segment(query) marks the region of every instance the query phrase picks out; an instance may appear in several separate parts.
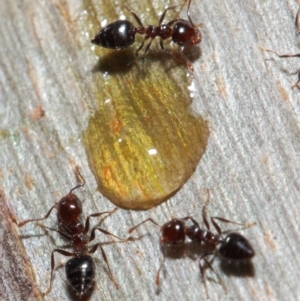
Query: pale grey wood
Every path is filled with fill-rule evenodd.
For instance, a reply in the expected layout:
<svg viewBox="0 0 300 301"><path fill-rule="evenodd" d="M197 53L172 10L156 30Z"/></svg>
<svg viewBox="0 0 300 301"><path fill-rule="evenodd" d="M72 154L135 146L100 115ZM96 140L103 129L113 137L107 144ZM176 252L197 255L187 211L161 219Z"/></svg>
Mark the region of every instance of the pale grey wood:
<svg viewBox="0 0 300 301"><path fill-rule="evenodd" d="M294 23L298 7L297 1L289 0L244 1L226 0L193 0L191 14L197 23L203 23L202 56L194 62L195 89L193 107L209 121L211 134L207 151L192 177L179 193L165 204L146 212L133 212L121 210L105 221L105 227L124 237L132 225L150 216L162 224L174 216L192 215L201 220L201 210L206 198L206 187L211 191L210 213L244 223L256 221L258 225L242 232L252 242L257 254L254 260L256 275L252 278L229 277L220 270L217 259L215 265L227 287L229 293L225 296L221 285L208 281L211 300L300 300L299 280L300 276L299 201L300 144L299 133L300 118L299 89L289 89L297 78L300 63L299 59L279 59L274 54L264 52L263 48L273 49L281 53L299 53ZM92 96L93 76L91 69L97 61L84 28L78 28L85 16L81 0L51 1L0 1L0 31L1 35L0 70L1 189L9 207L20 220L43 215L62 195L66 194L76 181L72 169L76 165L81 165L87 184L78 194L84 201L85 214L114 208L112 204L96 191L96 182L88 166L85 152L81 140L81 132L86 128L89 116L88 100ZM104 246L114 274L121 287L117 291L108 277L100 253L95 256L98 260L97 285L90 300L206 300L205 291L200 279L198 261L187 258L180 260L167 260L162 277L161 291L157 295L154 278L162 257L158 243L158 229L150 225L139 230L139 235L150 233L136 242ZM65 244L55 233L52 240L34 225L28 225L20 233L33 236L14 243L24 245L35 275L37 290L45 291L49 283L50 255L52 248ZM69 300L63 268L56 270L53 290L44 300ZM6 288L15 294L14 284L7 279ZM133 8L139 7L135 1L126 1L127 5ZM154 7L162 7L169 4L154 1ZM108 1L93 1L95 6L100 7ZM55 215L44 224L55 225ZM57 263L66 262L66 258L57 256ZM39 116L38 106L44 110L45 116ZM9 300L29 300L23 297L13 297ZM5 272L1 266L1 278L5 281Z"/></svg>
<svg viewBox="0 0 300 301"><path fill-rule="evenodd" d="M23 247L18 238L18 234L11 219L9 218L11 214L9 209L6 205L6 201L3 193L0 190L0 202L1 206L0 217L0 235L1 239L0 258L1 276L0 280L1 284L0 297L1 300L37 300L38 292L35 285L33 284L34 280L30 262Z"/></svg>

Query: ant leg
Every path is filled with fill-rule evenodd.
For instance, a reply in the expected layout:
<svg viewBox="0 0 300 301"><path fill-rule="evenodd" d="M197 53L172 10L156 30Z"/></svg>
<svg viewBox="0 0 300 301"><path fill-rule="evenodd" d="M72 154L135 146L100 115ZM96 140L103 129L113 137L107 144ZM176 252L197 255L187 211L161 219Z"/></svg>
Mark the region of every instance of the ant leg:
<svg viewBox="0 0 300 301"><path fill-rule="evenodd" d="M287 54L281 55L274 51L267 49L265 49L265 51L273 53L277 55L278 57L283 58L291 58L300 57L300 53L298 54ZM291 88L293 89L297 87L300 83L300 70L298 73L298 80ZM300 10L300 8L298 12L297 16L299 14Z"/></svg>
<svg viewBox="0 0 300 301"><path fill-rule="evenodd" d="M137 16L135 12L134 12L126 6L125 7L133 16L141 28L144 28L144 26L141 21L139 17Z"/></svg>
<svg viewBox="0 0 300 301"><path fill-rule="evenodd" d="M55 205L51 207L47 214L42 218L34 219L29 219L24 221L20 223L17 223L17 225L20 229L22 227L26 224L30 222L36 222L44 220L48 218L54 208L56 207L57 203Z"/></svg>
<svg viewBox="0 0 300 301"><path fill-rule="evenodd" d="M165 262L166 258L165 252L163 248L163 261L161 263L156 275L156 280L155 282L158 287L160 284L160 272Z"/></svg>
<svg viewBox="0 0 300 301"><path fill-rule="evenodd" d="M298 80L291 88L293 89L300 86L298 86L300 83L300 70L298 73Z"/></svg>
<svg viewBox="0 0 300 301"><path fill-rule="evenodd" d="M58 203L55 204L55 205L51 207L47 214L46 213L45 217L37 219L29 219L17 224L19 228L23 227L26 224L30 222L35 222L44 220L48 218L52 210L56 207ZM80 167L78 166L76 166L74 171L76 175L80 178L81 181L82 182L70 190L69 194L70 194L76 189L85 185L85 180L80 171Z"/></svg>
<svg viewBox="0 0 300 301"><path fill-rule="evenodd" d="M90 237L88 241L89 242L93 241L95 238L95 231L97 230L103 233L103 234L112 236L120 240L124 241L125 240L121 238L101 228L97 227L96 227L92 229ZM128 240L127 238L126 241Z"/></svg>
<svg viewBox="0 0 300 301"><path fill-rule="evenodd" d="M299 7L296 17L295 24L296 30L299 35L300 31L300 7Z"/></svg>
<svg viewBox="0 0 300 301"><path fill-rule="evenodd" d="M180 50L179 54L181 58L186 64L187 66L190 70L192 73L194 70L194 68L192 64L183 52L184 48L182 46L181 52Z"/></svg>
<svg viewBox="0 0 300 301"><path fill-rule="evenodd" d="M136 51L135 50L135 55L138 57L140 57L139 52L143 47L146 39L145 37L142 42Z"/></svg>
<svg viewBox="0 0 300 301"><path fill-rule="evenodd" d="M145 69L144 65L145 67L145 58L149 50L153 40L152 37L150 41L148 44L145 49L144 54L141 56L143 61L143 70Z"/></svg>
<svg viewBox="0 0 300 301"><path fill-rule="evenodd" d="M207 199L204 206L202 210L202 218L205 225L208 231L209 229L210 231L210 227L207 216L207 208L210 202L210 192L208 188L207 191Z"/></svg>
<svg viewBox="0 0 300 301"><path fill-rule="evenodd" d="M161 38L160 42L160 46L162 50L166 53L170 55L177 61L182 63L182 61L184 61L189 69L190 69L193 73L194 69L191 63L188 59L184 54L182 51L182 50L179 52L170 51L166 50L163 44L163 40ZM173 22L172 20L169 24ZM175 19L174 21L176 21ZM179 58L178 56L179 54Z"/></svg>
<svg viewBox="0 0 300 301"><path fill-rule="evenodd" d="M218 220L225 223L229 223L238 225L243 226L243 229L246 229L255 225L256 225L256 222L250 223L251 224L246 224L240 223L223 218L219 217L211 217L211 221L217 231L220 236L222 236L222 232L220 227L215 220Z"/></svg>
<svg viewBox="0 0 300 301"><path fill-rule="evenodd" d="M150 222L151 222L157 226L159 226L159 224L151 218L149 218L145 220L135 226L131 228L130 228L128 232L131 233L134 231L140 226L145 223L149 221ZM163 260L158 270L156 277L156 285L158 286L160 283L160 272L164 264L166 258L164 249L163 251Z"/></svg>
<svg viewBox="0 0 300 301"><path fill-rule="evenodd" d="M160 26L162 23L165 17L167 11L170 10L174 9L180 6L183 6L181 5L177 5L175 6L167 7L164 11L160 18L158 26Z"/></svg>
<svg viewBox="0 0 300 301"><path fill-rule="evenodd" d="M104 214L108 214L108 216L109 216L115 213L118 209L117 207L115 208L114 209L110 211L106 211L102 212L89 215L86 219L84 231L85 234L89 231L90 227L90 221L89 221L91 217L98 217Z"/></svg>
<svg viewBox="0 0 300 301"><path fill-rule="evenodd" d="M149 221L156 225L157 226L158 226L160 225L151 218L149 218L136 225L128 230L128 233L132 233L134 231L140 226L146 222Z"/></svg>
<svg viewBox="0 0 300 301"><path fill-rule="evenodd" d="M50 293L51 289L52 289L53 277L53 273L55 266L54 253L56 252L61 254L65 256L70 256L68 257L74 256L74 254L70 252L64 250L58 249L54 249L51 254L51 271L50 284L46 292L42 294L44 296Z"/></svg>
<svg viewBox="0 0 300 301"><path fill-rule="evenodd" d="M149 50L153 40L152 37L150 41L148 44L145 49L144 54L142 56L144 59L147 54Z"/></svg>
<svg viewBox="0 0 300 301"><path fill-rule="evenodd" d="M205 280L205 276L206 266L202 265L201 262L202 258L205 261L206 265L207 265L212 268L213 271L213 268L209 262L207 261L205 257L210 255L214 253L207 253L201 256L199 261L199 265L201 276L201 280L204 285L207 299L209 299L209 295L206 281Z"/></svg>
<svg viewBox="0 0 300 301"><path fill-rule="evenodd" d="M222 232L220 227L217 223L216 220L227 223L230 223L243 226L246 228L251 227L257 223L244 224L232 221L224 218L218 217L210 217L211 221L214 227L220 236L222 236ZM210 230L210 229L207 217L206 209L209 204L210 200L210 191L207 189L208 198L203 208L202 213L203 220L208 230Z"/></svg>
<svg viewBox="0 0 300 301"><path fill-rule="evenodd" d="M287 58L300 57L300 53L298 54L287 54L281 55L274 51L273 50L265 49L265 51L273 53L277 55L278 57L283 58Z"/></svg>
<svg viewBox="0 0 300 301"><path fill-rule="evenodd" d="M205 272L207 268L208 267L218 278L218 279L222 285L225 292L227 295L227 288L224 283L220 276L214 269L212 265L213 262L216 256L217 255L213 252L209 252L205 253L200 257L199 264L201 276L201 279L205 287L205 288L207 299L209 299L209 295L207 285L205 279ZM210 263L206 258L207 256L211 256L209 255L214 255L211 261ZM202 266L201 261L202 260L206 261L205 262Z"/></svg>
<svg viewBox="0 0 300 301"><path fill-rule="evenodd" d="M72 237L66 233L58 229L53 228L45 226L45 225L39 223L35 224L45 230L48 230L53 231L58 233L62 236L68 240L72 240Z"/></svg>
<svg viewBox="0 0 300 301"><path fill-rule="evenodd" d="M163 51L166 52L165 48L163 44L163 40L161 38L160 40L160 46Z"/></svg>
<svg viewBox="0 0 300 301"><path fill-rule="evenodd" d="M199 227L199 223L191 216L188 216L180 219L185 221L190 220L194 225Z"/></svg>
<svg viewBox="0 0 300 301"><path fill-rule="evenodd" d="M108 262L106 254L104 250L100 244L96 244L96 245L92 247L92 249L87 253L91 253L89 254L96 252L96 251L98 248L99 247L101 251L102 255L103 258L107 266L109 274L109 276L112 281L115 285L117 289L119 289L119 285L116 281L113 275Z"/></svg>

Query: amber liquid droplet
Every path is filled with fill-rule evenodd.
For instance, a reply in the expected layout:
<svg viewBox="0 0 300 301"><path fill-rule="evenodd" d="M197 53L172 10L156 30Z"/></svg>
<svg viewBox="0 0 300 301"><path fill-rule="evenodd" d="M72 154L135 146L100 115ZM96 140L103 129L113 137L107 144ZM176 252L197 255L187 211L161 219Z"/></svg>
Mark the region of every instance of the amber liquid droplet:
<svg viewBox="0 0 300 301"><path fill-rule="evenodd" d="M168 78L168 74L164 72L159 73L152 65L144 78L134 77L128 74L121 78L111 78L105 88L109 97L103 97L103 92L98 100L98 110L90 119L88 127L84 135L84 139L89 159L90 166L94 173L98 182L100 192L118 206L130 209L148 209L161 203L181 188L194 171L206 149L209 133L206 121L197 116L190 114L188 110L189 92L185 86L186 93L176 82L173 78ZM186 72L184 64L181 68Z"/></svg>
<svg viewBox="0 0 300 301"><path fill-rule="evenodd" d="M91 103L94 108L94 115L90 118L88 126L84 134L84 141L89 160L90 166L97 180L99 191L119 207L131 209L148 209L161 203L178 191L193 173L205 151L207 145L209 133L207 122L200 117L190 113L189 105L191 101L188 87L191 83L191 78L187 76L188 70L184 63L177 62L171 57L159 50L159 45L154 42L149 53L146 58L144 73L142 60L135 58L134 52L139 45L141 39L137 36L137 41L130 49L119 51L105 49L95 46L95 54L100 57L98 63L94 68L94 86L97 92ZM103 12L106 18L112 22L117 18L113 6ZM93 31L91 38L99 31L99 24L96 18L91 20ZM93 6L87 5L89 11L88 16L95 16L101 9L93 10ZM153 24L158 21L158 17L154 15Z"/></svg>

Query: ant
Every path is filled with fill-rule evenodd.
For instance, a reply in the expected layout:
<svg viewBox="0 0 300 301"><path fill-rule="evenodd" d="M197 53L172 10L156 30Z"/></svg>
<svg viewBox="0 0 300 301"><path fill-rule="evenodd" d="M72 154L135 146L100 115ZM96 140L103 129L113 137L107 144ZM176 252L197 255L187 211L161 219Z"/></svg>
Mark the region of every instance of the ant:
<svg viewBox="0 0 300 301"><path fill-rule="evenodd" d="M281 55L274 51L267 49L264 51L270 52L275 54L279 57L282 58L287 58L300 57L300 53L298 54L287 54ZM298 86L300 83L300 70L298 73L298 80L291 88L293 89L300 86Z"/></svg>
<svg viewBox="0 0 300 301"><path fill-rule="evenodd" d="M219 217L210 217L211 222L217 232L217 233L212 232L209 221L207 217L206 209L209 203L209 193L208 198L202 211L202 217L205 229L201 228L198 222L191 216L187 216L183 218L174 218L160 227L160 242L163 254L163 259L157 272L156 277L156 285L160 285L160 272L164 264L166 257L166 251L171 250L173 251L186 244L186 237L193 243L200 245L202 248L202 253L200 256L199 264L202 282L204 282L207 298L209 298L208 292L205 279L205 271L207 267L213 271L219 277L217 273L213 270L212 263L217 255L222 260L232 263L236 263L240 262L249 263L254 256L255 252L249 241L242 235L238 233L232 232L223 237L221 229L216 220L227 223L231 223L244 226L247 228L252 226L256 223L245 225L238 223ZM160 225L150 217L128 230L131 233L144 223L149 221L158 226ZM192 225L188 226L186 224L187 221L191 221ZM207 257L213 256L211 261L208 261ZM226 288L223 284L224 290L227 291ZM223 285L222 280L219 278L219 279Z"/></svg>
<svg viewBox="0 0 300 301"><path fill-rule="evenodd" d="M280 58L289 58L300 57L300 53L298 54L285 54L281 55L274 51L267 49L265 49L265 51L270 52L275 54ZM298 9L295 21L296 32L299 34L300 32L300 6L299 9ZM293 89L297 87L299 87L300 81L300 70L298 73L298 80L291 88Z"/></svg>
<svg viewBox="0 0 300 301"><path fill-rule="evenodd" d="M80 299L90 291L94 283L95 277L95 269L96 269L94 261L89 254L95 253L99 246L103 258L108 268L109 276L118 289L118 285L113 276L105 253L100 243L96 244L88 250L87 244L94 240L96 229L106 235L109 235L121 240L122 239L111 233L99 227L94 227L91 231L90 235L88 235L90 228L90 217L98 217L104 214L111 215L116 212L117 208L110 211L92 214L87 217L84 225L81 220L82 208L82 204L80 200L73 192L75 190L85 185L85 180L80 172L79 167L75 167L75 171L76 174L82 182L70 190L70 192L54 205L50 209L46 215L43 218L31 219L26 220L17 224L21 228L26 224L32 222L38 222L47 219L54 208L57 210L58 216L58 223L59 229L54 229L39 225L43 227L57 232L70 241L74 250L73 252L66 251L61 249L54 249L51 254L51 275L49 288L47 290L43 295L47 295L52 290L53 274L55 266L54 254L58 253L72 258L67 261L65 268L66 276L71 286L75 291L77 295Z"/></svg>
<svg viewBox="0 0 300 301"><path fill-rule="evenodd" d="M185 62L188 68L192 71L194 71L192 64L183 52L185 47L193 46L198 44L201 42L202 38L200 30L195 26L190 16L190 8L191 0L189 0L187 11L187 16L188 20L177 18L167 23L163 23L166 14L168 10L171 10L179 6L179 5L166 8L161 16L157 26L149 25L145 28L138 16L131 10L127 7L140 27L135 27L129 20L120 20L113 22L101 29L91 42L102 47L119 50L127 48L135 42L135 36L137 33L145 36L142 42L135 52L135 56L145 58L150 48L152 42L156 37L160 37L160 46L163 51L172 55L174 59L178 59ZM173 42L181 47L181 51L177 53L167 51L164 46L163 41L169 38L171 38ZM145 48L144 52L141 56L139 53L143 48L146 40L150 39L150 41Z"/></svg>

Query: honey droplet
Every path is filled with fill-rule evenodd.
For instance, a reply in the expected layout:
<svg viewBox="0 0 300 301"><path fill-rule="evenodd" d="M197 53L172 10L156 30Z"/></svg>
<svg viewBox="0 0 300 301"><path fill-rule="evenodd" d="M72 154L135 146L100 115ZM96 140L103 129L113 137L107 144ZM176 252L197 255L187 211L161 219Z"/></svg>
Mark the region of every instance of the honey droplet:
<svg viewBox="0 0 300 301"><path fill-rule="evenodd" d="M84 134L84 141L89 160L90 166L97 180L100 192L119 207L130 209L148 209L161 203L180 189L193 173L206 149L209 133L207 122L200 117L190 113L189 105L190 101L185 66L178 66L183 69L180 80L172 78L158 67L151 65L150 69L146 74L145 78L141 78L140 69L136 76L130 72L123 75L114 75L99 93L98 98L98 109L89 121L88 127Z"/></svg>
<svg viewBox="0 0 300 301"><path fill-rule="evenodd" d="M185 63L167 54L170 51L180 51L180 47L172 50L170 39L164 41L166 52L162 51L157 38L153 42L143 64L142 59L136 59L134 53L144 39L143 35L137 35L135 43L125 50L119 51L107 49L90 44L91 49L99 59L98 63L94 66L92 78L88 77L88 87L87 93L90 108L95 110L84 133L83 138L90 166L96 178L100 192L118 206L130 209L148 209L161 203L177 192L193 173L206 149L209 133L207 122L200 117L190 113L189 105L191 101L188 88L191 84L191 77L186 76L188 71ZM81 15L81 20L82 44L86 43L86 36L92 39L99 30L99 21L103 22L102 26L120 19L120 8L102 1L83 0L85 13ZM159 17L152 9L141 21L148 24L158 24ZM187 56L192 62L200 57L201 52L199 47L193 47L193 58ZM134 19L128 10L123 10L127 20Z"/></svg>

